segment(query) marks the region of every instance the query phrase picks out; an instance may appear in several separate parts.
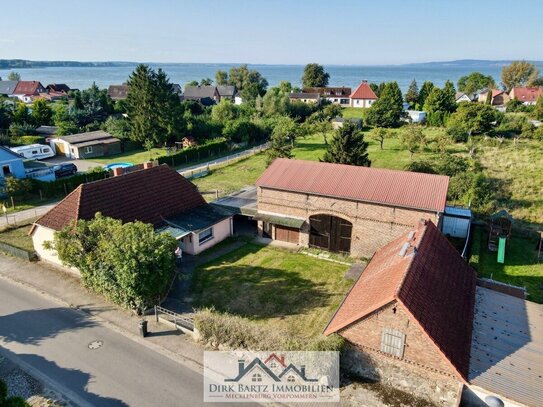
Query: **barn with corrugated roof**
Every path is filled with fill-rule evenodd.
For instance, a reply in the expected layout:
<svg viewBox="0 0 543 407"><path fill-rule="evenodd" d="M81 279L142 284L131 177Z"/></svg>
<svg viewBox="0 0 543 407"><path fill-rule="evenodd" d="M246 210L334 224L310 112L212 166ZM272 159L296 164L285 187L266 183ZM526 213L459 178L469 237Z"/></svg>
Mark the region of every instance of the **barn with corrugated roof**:
<svg viewBox="0 0 543 407"><path fill-rule="evenodd" d="M350 255L354 257L369 257L377 250L417 224L422 219L430 219L440 228L445 207L449 180L447 176L299 160L276 159L257 181L257 208L255 217L258 221L259 234L273 239Z"/></svg>

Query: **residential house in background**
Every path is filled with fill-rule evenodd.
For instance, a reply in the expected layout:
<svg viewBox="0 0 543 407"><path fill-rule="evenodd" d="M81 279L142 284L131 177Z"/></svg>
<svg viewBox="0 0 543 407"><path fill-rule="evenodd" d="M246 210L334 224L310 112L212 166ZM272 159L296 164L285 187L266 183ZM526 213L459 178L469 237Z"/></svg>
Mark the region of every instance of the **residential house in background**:
<svg viewBox="0 0 543 407"><path fill-rule="evenodd" d="M4 146L0 146L0 177L3 184L3 179L8 176L12 176L16 178L26 178L26 174L23 160L25 160L23 156L15 152Z"/></svg>
<svg viewBox="0 0 543 407"><path fill-rule="evenodd" d="M237 93L236 87L231 85L218 85L216 87L219 94L220 100L221 100L225 99L235 103L235 97Z"/></svg>
<svg viewBox="0 0 543 407"><path fill-rule="evenodd" d="M346 359L348 369L371 379L385 376L390 383L397 384L403 381L402 387L417 393L425 382L436 388L431 401L449 400L448 405L454 405L459 393L460 384L468 379L475 302L476 274L455 248L431 221L422 221L377 251L372 258L324 331L325 336L336 332L350 343L350 357Z"/></svg>
<svg viewBox="0 0 543 407"><path fill-rule="evenodd" d="M320 102L320 97L319 93L314 93L296 92L292 92L288 94L288 96L291 102L296 101L300 101L304 103L315 104L319 104Z"/></svg>
<svg viewBox="0 0 543 407"><path fill-rule="evenodd" d="M456 103L467 102L472 102L472 100L466 93L462 92L456 92L455 97L455 99Z"/></svg>
<svg viewBox="0 0 543 407"><path fill-rule="evenodd" d="M188 100L195 100L207 106L218 103L222 100L228 100L234 103L237 92L235 86L215 86L211 85L207 86L194 86L186 85L183 95L183 99Z"/></svg>
<svg viewBox="0 0 543 407"><path fill-rule="evenodd" d="M13 93L10 96L16 97L20 100L26 103L31 103L34 98L42 94L46 93L45 87L38 81L19 81L16 86Z"/></svg>
<svg viewBox="0 0 543 407"><path fill-rule="evenodd" d="M13 95L18 82L19 81L0 80L0 96L4 96L6 97L11 96Z"/></svg>
<svg viewBox="0 0 543 407"><path fill-rule="evenodd" d="M539 97L543 95L543 87L515 87L510 91L509 95L510 99L517 99L525 105L535 105Z"/></svg>
<svg viewBox="0 0 543 407"><path fill-rule="evenodd" d="M366 81L363 81L355 90L350 96L351 102L350 106L358 108L368 108L378 99L374 92Z"/></svg>
<svg viewBox="0 0 543 407"><path fill-rule="evenodd" d="M447 176L318 162L279 158L274 161L257 181L257 213L253 216L258 222L258 233L273 239L335 252L347 253L354 257L369 257L378 249L412 228L421 218L430 219L440 227L445 207L449 180Z"/></svg>
<svg viewBox="0 0 543 407"><path fill-rule="evenodd" d="M498 89L492 89L491 92L491 105L497 107L505 106L505 105L510 99L509 95L505 91ZM487 103L487 99L489 95L489 91L485 92L487 93L481 92L478 97L478 102L483 103Z"/></svg>
<svg viewBox="0 0 543 407"><path fill-rule="evenodd" d="M95 157L99 157L121 153L121 141L105 131L98 130L95 131L53 138L49 140L51 146L58 155L62 155L74 159L85 159Z"/></svg>
<svg viewBox="0 0 543 407"><path fill-rule="evenodd" d="M57 252L43 248L43 242L53 240L55 231L59 231L81 219L91 220L98 211L104 216L120 220L124 222L140 221L154 225L156 233L170 233L175 237L182 250L190 254L197 254L232 235L232 214L217 206L207 203L193 184L167 165L154 166L147 162L142 169L123 174L123 168L115 168L113 177L82 184L48 212L36 221L30 231L35 249L41 259L60 264Z"/></svg>
<svg viewBox="0 0 543 407"><path fill-rule="evenodd" d="M107 93L112 100L123 100L127 98L129 86L125 84L121 84L123 85L109 85Z"/></svg>
<svg viewBox="0 0 543 407"><path fill-rule="evenodd" d="M49 92L54 91L52 92L56 92L68 94L69 91L71 90L69 86L65 84L61 83L60 84L54 83L53 84L49 84L46 86L46 90Z"/></svg>
<svg viewBox="0 0 543 407"><path fill-rule="evenodd" d="M350 96L352 92L351 87L314 87L312 88L304 88L303 91L305 93L318 93L322 99L329 101L331 103L346 107L350 106Z"/></svg>

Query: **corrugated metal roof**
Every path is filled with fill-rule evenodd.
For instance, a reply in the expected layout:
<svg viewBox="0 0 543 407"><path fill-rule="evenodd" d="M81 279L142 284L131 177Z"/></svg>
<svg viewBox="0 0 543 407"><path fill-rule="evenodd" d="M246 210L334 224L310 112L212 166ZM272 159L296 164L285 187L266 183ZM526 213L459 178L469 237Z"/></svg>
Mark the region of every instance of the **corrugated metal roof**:
<svg viewBox="0 0 543 407"><path fill-rule="evenodd" d="M110 139L114 137L110 134L101 130L97 130L95 131L87 132L70 135L64 136L58 138L71 144L85 143L97 140Z"/></svg>
<svg viewBox="0 0 543 407"><path fill-rule="evenodd" d="M378 203L393 206L444 212L449 180L448 176L373 168L309 161L285 159L279 158L274 161L257 181L256 185L261 187L355 200L360 201Z"/></svg>
<svg viewBox="0 0 543 407"><path fill-rule="evenodd" d="M543 407L543 305L531 302L482 287L477 287L474 326L471 353L469 381L473 384L493 393L497 394L523 404L535 407Z"/></svg>
<svg viewBox="0 0 543 407"><path fill-rule="evenodd" d="M460 217L470 218L472 217L472 213L470 208L459 207L451 206L446 206L445 211L445 215L448 215Z"/></svg>

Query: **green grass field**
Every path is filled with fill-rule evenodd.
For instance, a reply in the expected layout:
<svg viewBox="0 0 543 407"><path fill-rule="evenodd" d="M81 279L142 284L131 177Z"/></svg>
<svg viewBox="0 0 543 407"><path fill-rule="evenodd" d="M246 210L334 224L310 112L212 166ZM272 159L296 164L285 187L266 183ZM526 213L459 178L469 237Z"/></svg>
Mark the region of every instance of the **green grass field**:
<svg viewBox="0 0 543 407"><path fill-rule="evenodd" d="M105 165L115 163L126 162L134 164L140 164L150 160L153 160L159 157L167 154L166 149L164 148L154 148L149 151L141 149L131 151L105 157L98 157L89 159L89 161L100 163Z"/></svg>
<svg viewBox="0 0 543 407"><path fill-rule="evenodd" d="M255 322L264 323L277 330L299 337L310 338L318 336L322 331L346 294L353 282L343 278L348 266L322 260L299 253L249 243L230 253L196 269L193 278L191 293L195 305L205 307L213 306L216 310L241 316Z"/></svg>
<svg viewBox="0 0 543 407"><path fill-rule="evenodd" d="M0 241L25 250L32 251L34 250L33 246L32 239L28 234L30 228L30 224L25 224L12 228L10 227L0 231Z"/></svg>

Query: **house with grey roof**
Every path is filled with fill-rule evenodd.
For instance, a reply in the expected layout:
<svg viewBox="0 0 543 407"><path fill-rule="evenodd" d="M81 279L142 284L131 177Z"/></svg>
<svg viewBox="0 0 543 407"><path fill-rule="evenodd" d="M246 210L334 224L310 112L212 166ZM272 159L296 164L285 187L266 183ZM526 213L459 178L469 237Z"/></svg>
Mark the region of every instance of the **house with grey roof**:
<svg viewBox="0 0 543 407"><path fill-rule="evenodd" d="M3 80L0 80L0 96L9 96L13 95L16 87L18 83L18 81Z"/></svg>
<svg viewBox="0 0 543 407"><path fill-rule="evenodd" d="M75 159L84 159L111 155L121 153L121 141L105 131L99 130L95 131L82 133L54 138L50 140L51 147L55 150L58 155L64 155L67 157Z"/></svg>
<svg viewBox="0 0 543 407"><path fill-rule="evenodd" d="M206 106L208 106L219 102L224 99L234 102L236 94L237 94L235 86L212 86L214 85L205 86L199 85L195 86L187 85L184 92L183 97L184 100L194 100L199 102Z"/></svg>

